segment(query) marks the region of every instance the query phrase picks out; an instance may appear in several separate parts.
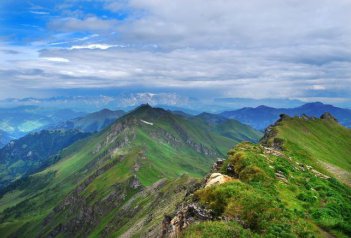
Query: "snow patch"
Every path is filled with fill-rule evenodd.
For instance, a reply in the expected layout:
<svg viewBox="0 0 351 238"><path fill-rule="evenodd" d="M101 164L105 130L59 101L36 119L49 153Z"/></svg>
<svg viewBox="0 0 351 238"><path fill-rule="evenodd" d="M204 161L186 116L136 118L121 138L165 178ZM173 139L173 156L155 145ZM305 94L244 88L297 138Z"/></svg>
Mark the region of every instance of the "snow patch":
<svg viewBox="0 0 351 238"><path fill-rule="evenodd" d="M153 126L154 124L155 123L144 121L146 120L139 120L142 122L148 125L149 125Z"/></svg>

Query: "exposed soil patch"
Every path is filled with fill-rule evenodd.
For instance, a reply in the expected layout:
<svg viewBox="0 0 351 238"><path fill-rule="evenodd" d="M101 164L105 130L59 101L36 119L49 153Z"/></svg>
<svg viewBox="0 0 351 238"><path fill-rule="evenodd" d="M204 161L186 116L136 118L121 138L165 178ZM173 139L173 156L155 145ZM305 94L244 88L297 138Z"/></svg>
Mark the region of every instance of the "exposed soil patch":
<svg viewBox="0 0 351 238"><path fill-rule="evenodd" d="M329 163L320 161L322 162L320 162L325 169L331 173L338 179L350 187L351 187L351 173L347 171Z"/></svg>

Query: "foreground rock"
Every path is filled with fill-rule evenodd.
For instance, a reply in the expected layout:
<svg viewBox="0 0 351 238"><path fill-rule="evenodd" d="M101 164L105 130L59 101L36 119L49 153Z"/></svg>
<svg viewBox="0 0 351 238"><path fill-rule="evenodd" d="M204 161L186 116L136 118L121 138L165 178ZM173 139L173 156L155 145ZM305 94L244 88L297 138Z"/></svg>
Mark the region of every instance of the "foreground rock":
<svg viewBox="0 0 351 238"><path fill-rule="evenodd" d="M232 177L219 173L212 173L207 180L206 183L205 187L207 187L215 185L221 184L234 180Z"/></svg>

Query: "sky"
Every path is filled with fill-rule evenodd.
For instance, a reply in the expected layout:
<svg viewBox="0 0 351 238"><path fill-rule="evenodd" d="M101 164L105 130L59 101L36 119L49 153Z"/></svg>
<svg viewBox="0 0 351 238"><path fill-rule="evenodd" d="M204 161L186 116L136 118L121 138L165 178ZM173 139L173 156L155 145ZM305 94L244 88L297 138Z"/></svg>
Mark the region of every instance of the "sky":
<svg viewBox="0 0 351 238"><path fill-rule="evenodd" d="M61 0L0 0L0 99L33 97L44 98L63 96L112 95L129 92L170 94L185 98L195 98L219 103L232 101L281 102L283 106L295 101L308 102L317 101L351 107L351 0L159 0Z"/></svg>

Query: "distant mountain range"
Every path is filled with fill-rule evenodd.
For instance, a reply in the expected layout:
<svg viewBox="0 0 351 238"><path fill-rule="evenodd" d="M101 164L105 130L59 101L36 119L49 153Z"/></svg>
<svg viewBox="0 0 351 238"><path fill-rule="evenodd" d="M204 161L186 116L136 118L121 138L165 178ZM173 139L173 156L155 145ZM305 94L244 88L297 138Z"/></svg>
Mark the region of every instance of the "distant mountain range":
<svg viewBox="0 0 351 238"><path fill-rule="evenodd" d="M23 106L36 105L42 107L58 108L65 109L67 108L75 110L90 112L101 110L104 108L109 108L113 110L120 109L128 111L142 104L148 104L165 108L172 107L182 108L186 110L193 108L195 112L203 111L193 107L197 105L203 107L203 103L201 100L178 95L174 93L161 93L139 92L137 93L122 93L112 96L100 95L96 96L92 95L86 96L63 96L47 98L25 98L19 99L13 98L0 100L0 107L6 107Z"/></svg>
<svg viewBox="0 0 351 238"><path fill-rule="evenodd" d="M79 112L69 109L62 109L46 108L35 106L20 106L22 107L8 108L0 108L0 131L6 132L6 137L3 142L7 143L11 139L16 139L21 137L25 135L30 132L40 129L44 128L51 124L55 124L62 121L67 121L67 120L85 115L85 113Z"/></svg>
<svg viewBox="0 0 351 238"><path fill-rule="evenodd" d="M136 106L147 103L155 107L160 107L166 109L182 111L192 114L197 114L205 111L207 112L216 113L228 110L237 109L246 106L254 107L260 105L269 105L272 107L277 107L279 106L289 108L298 106L305 103L299 100L283 99L274 99L270 98L264 99L234 98L219 98L207 99L200 95L194 95L190 96L169 92L150 92L146 91L125 93L123 92L114 91L113 95L109 94L105 95L96 95L60 96L45 98L12 98L0 100L0 107L10 107L34 105L39 107L69 109L87 112L93 112L108 108L112 110L121 110L128 111L134 109Z"/></svg>
<svg viewBox="0 0 351 238"><path fill-rule="evenodd" d="M278 119L280 114L286 114L290 116L300 116L304 115L318 117L324 113L327 112L331 113L341 124L347 127L351 127L351 109L345 109L326 104L316 102L314 103L308 103L298 107L294 108L275 108L264 106L259 106L255 108L248 107L237 110L229 111L225 111L219 115L229 118L235 119L254 128L259 130L263 130L267 127L273 123Z"/></svg>
<svg viewBox="0 0 351 238"><path fill-rule="evenodd" d="M57 109L34 106L22 106L14 108L0 108L0 148L6 144L12 139L17 139L25 135L30 132L37 131L44 129L77 129L83 132L93 132L100 131L113 123L117 119L126 113L121 110L114 111L106 109L91 113L78 112L70 109ZM351 127L351 110L340 108L334 106L316 102L317 103L310 103L294 108L276 108L264 106L259 106L255 108L248 107L236 110L228 111L218 114L222 117L236 120L262 131L268 126L278 119L280 114L286 114L292 116L305 114L305 115L318 117L318 115L328 112L332 113L343 126ZM160 102L167 102L166 99L158 101L156 99L163 96L171 100L172 96L147 94L138 94L127 102L149 101L156 100L155 103ZM176 114L186 116L192 116L197 111L185 110L176 106L169 105L164 107Z"/></svg>

